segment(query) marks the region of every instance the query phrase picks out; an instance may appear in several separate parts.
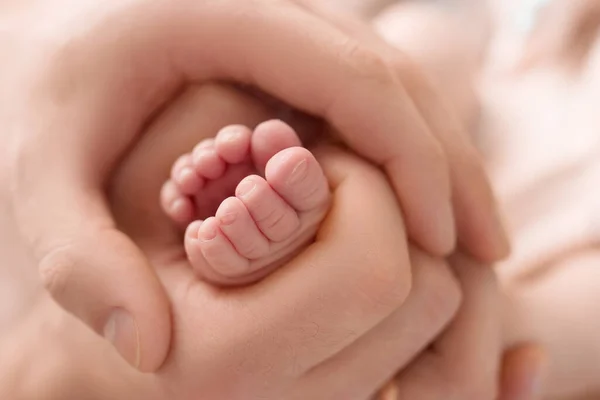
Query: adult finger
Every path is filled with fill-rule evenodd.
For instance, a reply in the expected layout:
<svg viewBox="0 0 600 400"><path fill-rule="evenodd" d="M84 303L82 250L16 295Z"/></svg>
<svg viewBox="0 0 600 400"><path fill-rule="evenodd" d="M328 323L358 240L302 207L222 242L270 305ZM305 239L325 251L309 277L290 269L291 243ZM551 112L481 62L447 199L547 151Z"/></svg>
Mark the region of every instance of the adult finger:
<svg viewBox="0 0 600 400"><path fill-rule="evenodd" d="M418 69L410 67L408 60L403 59L395 65L408 77L412 75L413 79L408 78L406 86L419 109L444 147L449 164L452 187L452 197L459 243L461 250L482 261L488 263L505 258L510 253L510 245L505 232L497 203L480 155L456 119L448 109L424 76L419 76Z"/></svg>
<svg viewBox="0 0 600 400"><path fill-rule="evenodd" d="M169 171L179 156L188 152L202 140L213 137L224 127L235 123L253 127L266 120L274 118L275 112L262 102L232 86L209 82L199 85L193 85L185 89L148 127L142 137L120 165L118 173L112 178L109 188L109 201L114 214L122 229L152 258L154 253L164 251L165 247L182 249L182 239L178 230L155 201L138 201L132 206L132 199L159 196L162 185L169 177ZM144 171L154 179L140 179L140 171Z"/></svg>
<svg viewBox="0 0 600 400"><path fill-rule="evenodd" d="M120 232L110 218L105 218L105 204L100 200L103 195L88 187L83 193L76 192L77 187L58 181L52 182L42 181L38 186L39 193L60 191L60 196L39 197L28 191L18 193L33 196L20 198L33 203L23 209L34 208L39 201L45 202L51 215L39 217L52 224L41 231L41 220L30 223L23 218L20 228L33 243L40 261L39 267L44 284L56 301L112 343L125 360L142 371L151 371L159 367L166 356L170 339L169 304L163 289L142 252L128 237Z"/></svg>
<svg viewBox="0 0 600 400"><path fill-rule="evenodd" d="M455 314L460 304L461 295L458 284L445 262L431 257L415 249L411 249L411 263L413 267L413 287L405 304L349 347L319 366L313 369L300 379L294 392L295 399L368 399L381 387L435 339Z"/></svg>
<svg viewBox="0 0 600 400"><path fill-rule="evenodd" d="M285 2L189 1L173 3L155 2L105 3L101 12L85 13L85 5L64 10L65 29L56 29L55 23L40 24L34 35L49 35L54 40L43 40L51 46L27 55L34 66L32 77L23 80L28 98L17 99L14 152L14 206L23 230L39 259L47 287L59 303L101 333L113 324L108 320L112 309L125 309L129 337L135 337L132 354L141 354L141 369L155 369L167 350L169 317L161 288L136 250L115 228L102 188L116 163L151 116L186 82L225 79L253 84L303 110L323 116L342 132L350 146L388 169L416 239L427 249L442 254L453 247L454 233L446 159L404 91L382 59L324 22ZM126 283L132 280L145 289L133 292ZM118 279L117 266L121 266L129 278ZM145 302L151 296L157 304L152 310ZM87 24L74 23L84 15L90 18ZM36 118L31 118L31 110L36 110Z"/></svg>
<svg viewBox="0 0 600 400"><path fill-rule="evenodd" d="M361 159L334 149L321 149L317 154L332 187L334 205L312 245L278 271L250 287L222 290L194 278L181 252L181 244L158 254L149 253L172 297L176 326L201 327L188 334L182 333L165 370L167 379L172 372L181 373L180 365L187 364L201 368L208 363L213 367L201 376L188 374L194 387L202 387L208 397L222 398L224 389L223 382L218 376L226 371L236 374L235 393L253 393L285 389L308 371L342 351L387 318L402 306L411 288L411 271L404 227L395 195L382 172ZM125 168L133 172L115 184L118 192L125 192L142 199L157 197L159 188L142 185L126 186L142 171L149 153L143 150L138 157L135 148ZM187 132L201 134L216 119L210 112L205 119L173 113L170 123L160 125L178 137L185 137ZM131 234L144 250L152 250L155 234L164 245L159 226L147 224L147 232L134 228ZM121 193L116 203L124 203L117 215L133 214L132 221L146 216L145 207L138 211L135 203L121 201L128 195ZM449 315L439 316L434 311L420 332L427 337L428 329L436 332ZM168 172L167 166L149 165L148 172L153 177L160 168ZM435 284L432 293L447 293L441 284ZM193 121L207 122L201 131ZM445 270L434 264L434 275ZM152 145L157 146L165 137L161 135ZM130 233L129 224L123 223L124 231ZM158 209L157 201L149 201L153 208ZM167 268L160 268L167 256ZM389 369L377 382L388 377ZM452 313L443 307L441 312ZM195 348L195 352L181 350Z"/></svg>
<svg viewBox="0 0 600 400"><path fill-rule="evenodd" d="M538 345L525 343L514 347L506 351L504 355L500 380L501 392L499 400L538 400L542 398L543 392L543 382L547 362L545 353Z"/></svg>
<svg viewBox="0 0 600 400"><path fill-rule="evenodd" d="M434 89L429 80L405 54L409 55L420 50L411 48L421 42L404 41L399 49L390 45L364 24L310 3L310 9L333 23L341 30L377 51L388 61L429 128L442 147L448 162L452 188L453 209L457 227L458 239L463 249L484 262L491 262L505 257L509 251L509 245L499 214L493 191L485 172L482 160L464 128L440 96Z"/></svg>
<svg viewBox="0 0 600 400"><path fill-rule="evenodd" d="M218 339L214 341L212 329L198 332L194 340L200 343L209 343L194 361L199 365L227 354L234 358L239 354L260 352L260 366L283 380L294 380L341 351L387 318L405 302L411 287L411 269L403 220L394 193L382 172L362 159L333 148L323 148L316 152L332 189L333 205L313 244L279 270L252 286L224 292L198 281L191 290L186 290L185 304L192 308L198 324L205 325L208 317L211 321L210 325L225 326L235 323L235 328L220 331Z"/></svg>
<svg viewBox="0 0 600 400"><path fill-rule="evenodd" d="M381 172L361 159L334 149L322 149L317 155L333 190L333 206L316 237L315 242L283 268L254 286L233 291L224 296L220 293L215 297L213 289L199 285L188 296L187 303L202 305L201 315L214 315L223 307L229 310L228 319L245 322L231 331L221 332L219 343L226 345L228 349L210 348L211 351L230 351L238 345L245 349L270 349L261 354L262 361L283 376L299 376L341 351L385 319L404 303L411 287L411 270L402 217L392 190Z"/></svg>
<svg viewBox="0 0 600 400"><path fill-rule="evenodd" d="M260 361L252 362L244 359L243 371L249 361L254 382L257 371L280 374L292 382L325 359L332 357L330 369L350 358L347 368L357 374L361 369L362 354L370 353L369 349L380 337L394 338L407 319L387 316L397 312L411 286L410 268L402 219L393 191L380 171L357 157L332 149L322 150L319 159L327 172L335 194L334 208L315 244L305 253L277 273L252 287L231 291L216 291L212 286L193 280L193 289L186 290L186 295L179 307L179 314L186 316L185 324L195 324L181 308L187 307L199 326L221 326L218 340L214 339L212 329L202 330L194 334L194 343L202 348L194 362L201 365L212 360L234 357L224 365L239 364L238 354L260 354ZM152 256L152 249L166 242L162 232L167 224L154 201L131 204L127 198L153 198L158 195L161 179L137 180L141 170L154 177L165 171L176 157L199 140L234 120L251 126L269 116L243 94L230 89L205 85L186 92L151 128L121 166L111 197L121 227ZM421 261L429 264L418 277L419 285L428 286L419 290L418 312L428 315L418 324L407 324L406 343L398 341L395 356L383 357L388 348L381 348L376 354L384 359L375 374L365 374L361 391L368 387L374 390L394 371L403 358L408 360L429 341L451 317L459 298L453 278L448 270L434 261ZM376 328L380 332L353 351L339 358L335 355L366 332L384 320L385 328ZM414 249L413 262L430 259ZM315 388L316 377L299 386ZM163 132L169 132L173 137L166 140ZM169 139L168 151L161 143ZM181 248L180 242L173 242L171 246ZM235 329L222 329L232 323ZM148 159L156 160L145 168ZM371 189L365 194L364 187Z"/></svg>
<svg viewBox="0 0 600 400"><path fill-rule="evenodd" d="M226 1L222 2L180 2L176 4L147 3L122 6L90 27L76 40L68 41L69 45L58 50L57 62L47 75L60 77L43 88L59 92L68 100L62 106L61 114L93 103L95 112L76 112L78 124L70 124L57 136L72 139L77 131L77 148L95 149L93 159L100 165L109 165L131 140L142 123L184 80L231 79L256 85L293 105L312 113L324 116L339 129L354 148L389 169L417 239L428 249L440 253L447 252L452 246L454 237L446 165L439 147L386 64L378 56L322 21L284 2L262 2L244 3ZM83 102L74 91L83 86L90 90L80 91L95 98ZM98 146L108 130L114 138L109 145ZM126 108L115 105L113 93L119 93L122 102L131 105ZM65 76L82 78L73 85L64 85ZM101 169L95 176L107 173ZM86 135L78 134L85 127ZM209 21L198 25L197 20ZM312 26L309 33L304 26Z"/></svg>
<svg viewBox="0 0 600 400"><path fill-rule="evenodd" d="M402 372L396 382L400 398L430 399L493 400L497 398L501 344L500 310L498 291L493 272L461 256L453 258L452 263L463 290L463 304L456 317L445 333L433 344L432 348L424 353L407 369Z"/></svg>

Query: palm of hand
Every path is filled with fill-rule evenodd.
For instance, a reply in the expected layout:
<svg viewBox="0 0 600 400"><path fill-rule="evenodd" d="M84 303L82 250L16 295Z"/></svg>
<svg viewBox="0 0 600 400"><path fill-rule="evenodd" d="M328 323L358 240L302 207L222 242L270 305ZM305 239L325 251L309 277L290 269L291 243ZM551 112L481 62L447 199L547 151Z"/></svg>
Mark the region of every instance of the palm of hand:
<svg viewBox="0 0 600 400"><path fill-rule="evenodd" d="M173 336L169 358L155 377L158 388L167 394L176 394L178 399L195 398L199 392L206 398L243 398L245 393L256 393L256 389L248 386L256 384L256 373L269 372L273 365L259 365L270 357L264 357L264 348L277 353L285 343L268 345L273 340L260 326L266 325L252 305L267 293L258 287L239 288L230 290L218 289L198 279L193 272L184 252L182 234L162 211L159 202L160 187L166 179L173 161L200 140L213 135L223 126L233 123L242 123L251 126L271 117L270 113L251 98L225 90L210 88L194 91L182 101L189 106L176 105L150 128L113 177L109 190L110 201L118 226L142 251L158 274L171 302L173 319ZM236 375L236 385L221 380ZM259 390L273 391L281 389L268 387ZM185 112L189 108L194 108L194 113Z"/></svg>

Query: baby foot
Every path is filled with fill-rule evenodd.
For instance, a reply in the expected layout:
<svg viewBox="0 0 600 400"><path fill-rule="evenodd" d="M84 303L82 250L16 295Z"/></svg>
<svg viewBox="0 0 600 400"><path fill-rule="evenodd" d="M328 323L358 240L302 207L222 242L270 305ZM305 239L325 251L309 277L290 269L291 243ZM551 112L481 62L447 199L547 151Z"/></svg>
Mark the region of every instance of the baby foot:
<svg viewBox="0 0 600 400"><path fill-rule="evenodd" d="M181 156L174 164L170 180L163 187L161 202L166 213L179 225L186 226L185 249L194 269L205 279L218 284L246 284L260 279L287 261L312 239L326 213L330 195L327 181L319 164L309 151L301 147L295 131L281 121L269 121L258 126L254 132L244 126L229 126L220 131L215 138L200 142L192 153Z"/></svg>

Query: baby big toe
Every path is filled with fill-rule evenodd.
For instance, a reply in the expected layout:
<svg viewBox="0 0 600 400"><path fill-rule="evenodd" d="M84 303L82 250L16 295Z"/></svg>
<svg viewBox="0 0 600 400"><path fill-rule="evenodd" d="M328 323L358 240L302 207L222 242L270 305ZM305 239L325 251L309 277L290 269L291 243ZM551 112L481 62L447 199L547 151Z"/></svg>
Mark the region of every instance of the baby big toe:
<svg viewBox="0 0 600 400"><path fill-rule="evenodd" d="M301 146L301 142L295 130L281 120L271 120L258 125L255 129L251 139L251 151L253 160L256 166L259 171L264 171L267 163L275 154L287 148Z"/></svg>
<svg viewBox="0 0 600 400"><path fill-rule="evenodd" d="M306 212L317 209L322 209L329 203L330 193L328 183L321 167L311 152L305 148L295 147L281 151L269 160L266 169L266 178L271 187L298 212Z"/></svg>

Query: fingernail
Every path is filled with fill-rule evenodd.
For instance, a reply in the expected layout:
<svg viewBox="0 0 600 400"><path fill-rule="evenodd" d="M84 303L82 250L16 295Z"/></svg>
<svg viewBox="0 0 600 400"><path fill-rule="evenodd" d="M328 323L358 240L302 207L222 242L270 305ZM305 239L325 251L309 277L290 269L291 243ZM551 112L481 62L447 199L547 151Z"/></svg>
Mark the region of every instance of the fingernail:
<svg viewBox="0 0 600 400"><path fill-rule="evenodd" d="M398 390L396 383L392 380L381 390L380 391L377 400L397 400L399 399L399 395Z"/></svg>
<svg viewBox="0 0 600 400"><path fill-rule="evenodd" d="M256 184L251 180L246 179L239 184L236 191L236 195L239 197L245 197L249 195L255 188Z"/></svg>
<svg viewBox="0 0 600 400"><path fill-rule="evenodd" d="M527 384L526 390L529 394L528 399L541 399L543 395L545 380L548 367L548 360L544 352L540 351L537 357L537 363L536 367L532 373Z"/></svg>
<svg viewBox="0 0 600 400"><path fill-rule="evenodd" d="M124 359L130 364L137 369L140 365L140 352L139 331L134 319L129 313L122 309L116 309L110 316L104 328L103 332L104 338L110 342Z"/></svg>
<svg viewBox="0 0 600 400"><path fill-rule="evenodd" d="M535 398L535 399L539 398L542 394L543 382L543 377L541 373L533 377L530 382L529 392L530 398Z"/></svg>

